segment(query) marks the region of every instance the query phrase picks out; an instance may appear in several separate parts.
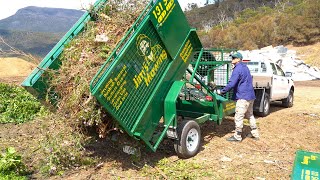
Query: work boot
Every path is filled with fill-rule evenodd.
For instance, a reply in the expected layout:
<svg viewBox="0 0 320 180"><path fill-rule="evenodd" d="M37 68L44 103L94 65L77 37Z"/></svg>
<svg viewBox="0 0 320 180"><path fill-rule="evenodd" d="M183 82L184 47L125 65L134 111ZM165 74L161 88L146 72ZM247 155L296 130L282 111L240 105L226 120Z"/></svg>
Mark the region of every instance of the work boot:
<svg viewBox="0 0 320 180"><path fill-rule="evenodd" d="M225 140L232 142L240 142L242 141L237 139L233 136L230 137Z"/></svg>
<svg viewBox="0 0 320 180"><path fill-rule="evenodd" d="M257 128L253 128L251 132L246 136L249 138L251 138L255 140L259 140L259 134Z"/></svg>
<svg viewBox="0 0 320 180"><path fill-rule="evenodd" d="M241 136L241 132L235 132L234 135L229 138L225 139L228 141L235 142L241 142L242 138Z"/></svg>
<svg viewBox="0 0 320 180"><path fill-rule="evenodd" d="M255 140L259 140L259 137L257 137L253 136L251 132L245 137L251 138Z"/></svg>

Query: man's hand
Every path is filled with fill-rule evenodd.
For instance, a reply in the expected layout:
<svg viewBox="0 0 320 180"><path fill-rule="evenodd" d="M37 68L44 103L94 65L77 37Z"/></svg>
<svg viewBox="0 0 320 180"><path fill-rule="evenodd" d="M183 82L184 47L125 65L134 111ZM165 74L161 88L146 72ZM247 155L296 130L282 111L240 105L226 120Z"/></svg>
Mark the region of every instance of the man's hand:
<svg viewBox="0 0 320 180"><path fill-rule="evenodd" d="M222 89L217 89L216 92L216 94L221 95L223 94L221 90Z"/></svg>

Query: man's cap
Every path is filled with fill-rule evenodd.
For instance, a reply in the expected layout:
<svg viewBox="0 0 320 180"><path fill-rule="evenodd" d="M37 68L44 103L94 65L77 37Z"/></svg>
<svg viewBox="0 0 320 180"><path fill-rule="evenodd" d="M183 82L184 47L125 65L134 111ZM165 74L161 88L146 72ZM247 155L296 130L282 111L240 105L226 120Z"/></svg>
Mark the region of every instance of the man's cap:
<svg viewBox="0 0 320 180"><path fill-rule="evenodd" d="M241 53L237 52L230 55L232 58L239 58L241 61L243 58L243 57Z"/></svg>

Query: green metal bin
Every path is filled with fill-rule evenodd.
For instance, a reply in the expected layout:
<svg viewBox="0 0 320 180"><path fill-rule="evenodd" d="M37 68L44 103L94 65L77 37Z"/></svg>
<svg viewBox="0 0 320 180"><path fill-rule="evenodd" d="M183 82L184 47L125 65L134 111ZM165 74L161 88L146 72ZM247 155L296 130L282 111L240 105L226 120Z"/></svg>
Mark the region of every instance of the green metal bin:
<svg viewBox="0 0 320 180"><path fill-rule="evenodd" d="M163 137L166 130L163 131L161 136L154 142L151 142L160 120L164 117L164 100L174 81L181 80L189 63L192 58L195 51L200 50L202 46L195 30L190 28L182 10L178 2L173 0L160 0L155 3L151 2L118 46L110 57L91 82L91 92L107 110L120 124L126 131L129 135L137 137L145 142L151 149L155 151Z"/></svg>
<svg viewBox="0 0 320 180"><path fill-rule="evenodd" d="M296 157L294 163L294 165L291 177L292 180L319 180L320 176L320 153L311 152L300 150L299 149L296 153Z"/></svg>

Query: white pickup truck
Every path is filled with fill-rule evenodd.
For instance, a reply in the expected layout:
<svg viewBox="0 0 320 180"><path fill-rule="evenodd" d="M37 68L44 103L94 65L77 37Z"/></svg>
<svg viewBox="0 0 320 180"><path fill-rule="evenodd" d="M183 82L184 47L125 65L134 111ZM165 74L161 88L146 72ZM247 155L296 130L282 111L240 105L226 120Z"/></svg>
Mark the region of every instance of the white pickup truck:
<svg viewBox="0 0 320 180"><path fill-rule="evenodd" d="M280 67L276 64L268 60L243 60L243 62L247 64L253 78L253 86L255 90L256 98L254 105L254 111L257 115L262 116L267 116L270 112L270 102L277 101L282 101L282 105L287 108L293 106L294 92L294 84L290 74L286 75Z"/></svg>

